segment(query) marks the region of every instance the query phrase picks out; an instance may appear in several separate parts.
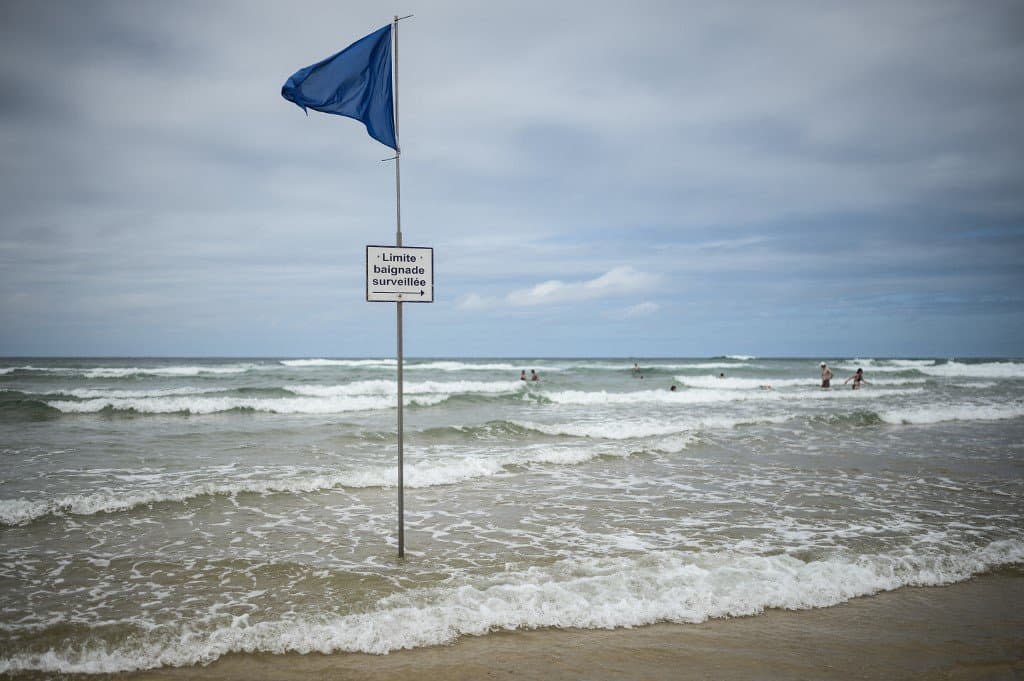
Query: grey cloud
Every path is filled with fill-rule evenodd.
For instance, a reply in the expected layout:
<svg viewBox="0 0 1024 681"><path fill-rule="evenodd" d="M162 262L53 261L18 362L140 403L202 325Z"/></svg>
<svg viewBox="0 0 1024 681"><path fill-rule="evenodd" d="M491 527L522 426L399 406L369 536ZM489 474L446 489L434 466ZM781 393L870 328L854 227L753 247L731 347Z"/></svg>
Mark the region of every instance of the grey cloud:
<svg viewBox="0 0 1024 681"><path fill-rule="evenodd" d="M791 321L808 301L842 300L841 309L913 310L926 316L944 308L923 301L974 301L979 312L1022 318L1021 302L1006 293L1021 286L1024 147L1015 131L1024 117L1024 10L1016 2L929 2L518 3L513 7L414 2L400 30L404 221L408 243L436 245L441 289L425 347L457 352L460 297L494 300L552 279L579 283L624 262L645 262L646 271L676 283L674 297L616 303L659 305L657 316L629 318L640 326L655 317L670 335L690 309L707 310L706 328L732 329L714 310L774 310ZM162 3L148 2L11 2L0 5L0 302L0 353L47 347L40 339L72 322L99 348L111 339L102 326L126 329L123 347L148 351L158 334L188 322L197 337L181 347L242 351L223 338L225 327L258 328L263 318L306 329L304 341L330 343L340 325L384 316L358 306L362 245L391 239L394 227L393 167L379 161L389 154L351 121L303 112L279 97L280 84L293 70L326 56L389 19L376 6L350 3ZM604 338L593 312L607 309L595 298L570 311L581 338ZM306 300L329 301L333 294L349 303L313 324ZM541 306L479 311L492 322L504 314L549 319ZM131 331L132 318L154 325L154 332ZM965 325L952 335L969 344L972 330ZM260 299L238 304L247 289ZM352 340L351 353L373 350ZM275 348L289 343L281 330Z"/></svg>

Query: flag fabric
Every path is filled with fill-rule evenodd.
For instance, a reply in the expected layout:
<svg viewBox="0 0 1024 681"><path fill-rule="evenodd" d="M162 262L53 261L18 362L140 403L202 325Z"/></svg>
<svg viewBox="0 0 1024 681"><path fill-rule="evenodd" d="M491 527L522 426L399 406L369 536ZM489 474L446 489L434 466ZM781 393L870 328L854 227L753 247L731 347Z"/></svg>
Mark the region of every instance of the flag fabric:
<svg viewBox="0 0 1024 681"><path fill-rule="evenodd" d="M364 123L370 136L389 147L397 150L394 120L391 55L391 23L354 43L331 57L299 70L290 77L282 88L281 95L301 108L350 117Z"/></svg>

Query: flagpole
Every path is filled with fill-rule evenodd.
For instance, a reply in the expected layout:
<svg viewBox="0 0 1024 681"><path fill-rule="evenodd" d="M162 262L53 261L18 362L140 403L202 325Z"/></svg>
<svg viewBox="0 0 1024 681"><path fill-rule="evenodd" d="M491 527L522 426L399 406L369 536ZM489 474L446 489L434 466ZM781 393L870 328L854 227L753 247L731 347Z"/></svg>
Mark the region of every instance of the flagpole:
<svg viewBox="0 0 1024 681"><path fill-rule="evenodd" d="M404 558L405 552L404 523L404 446L403 352L403 302L399 301L396 303L397 315L397 411L398 485L398 558ZM396 151L395 161L396 177L396 246L402 248L400 188L399 108L398 67L398 16L394 14L393 23L394 57L394 120Z"/></svg>

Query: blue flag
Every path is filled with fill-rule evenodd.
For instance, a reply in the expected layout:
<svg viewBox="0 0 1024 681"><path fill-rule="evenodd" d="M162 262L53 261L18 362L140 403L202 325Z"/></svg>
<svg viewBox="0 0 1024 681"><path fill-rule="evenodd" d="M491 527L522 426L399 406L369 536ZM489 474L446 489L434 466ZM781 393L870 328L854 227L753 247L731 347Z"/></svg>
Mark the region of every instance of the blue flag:
<svg viewBox="0 0 1024 681"><path fill-rule="evenodd" d="M394 120L391 55L391 25L389 24L354 43L340 52L320 62L302 69L293 74L282 88L281 95L305 110L309 108L322 112L350 117L364 123L370 136L397 151Z"/></svg>

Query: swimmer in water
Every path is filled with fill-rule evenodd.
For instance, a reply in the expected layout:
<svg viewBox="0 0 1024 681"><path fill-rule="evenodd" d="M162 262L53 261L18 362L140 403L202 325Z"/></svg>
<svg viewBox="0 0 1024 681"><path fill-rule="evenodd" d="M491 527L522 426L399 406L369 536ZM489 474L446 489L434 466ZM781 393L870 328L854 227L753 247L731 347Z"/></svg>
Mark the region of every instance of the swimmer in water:
<svg viewBox="0 0 1024 681"><path fill-rule="evenodd" d="M860 388L862 383L865 384L870 384L863 376L863 372L862 368L858 368L855 373L844 381L844 385L853 379L853 384L852 389L856 390Z"/></svg>
<svg viewBox="0 0 1024 681"><path fill-rule="evenodd" d="M821 366L821 388L830 388L830 381L833 376L832 372L827 366L826 362L822 362L820 366Z"/></svg>

